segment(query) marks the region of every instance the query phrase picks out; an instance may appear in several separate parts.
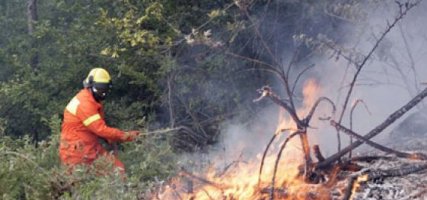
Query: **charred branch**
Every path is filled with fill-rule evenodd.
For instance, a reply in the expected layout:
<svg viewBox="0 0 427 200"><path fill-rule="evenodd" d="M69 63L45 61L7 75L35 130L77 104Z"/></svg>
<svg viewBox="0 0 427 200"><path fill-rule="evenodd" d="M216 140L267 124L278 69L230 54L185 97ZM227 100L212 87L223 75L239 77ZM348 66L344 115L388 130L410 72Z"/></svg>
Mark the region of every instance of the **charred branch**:
<svg viewBox="0 0 427 200"><path fill-rule="evenodd" d="M353 130L353 114L355 109L359 103L362 103L365 107L368 113L371 114L368 108L363 100L359 99L357 99L353 105L350 112L350 130ZM352 151L350 151L349 153L349 157L351 160L352 155ZM353 137L350 137L350 144L353 143Z"/></svg>
<svg viewBox="0 0 427 200"><path fill-rule="evenodd" d="M335 103L334 105L333 101L326 97L320 97L314 104L311 109L307 116L303 119L304 123L308 126L309 123L319 104L323 101L325 101L331 104L332 108L332 114L334 114L336 110Z"/></svg>
<svg viewBox="0 0 427 200"><path fill-rule="evenodd" d="M386 120L376 127L363 137L363 138L368 139L368 140L382 132L382 131L398 119L415 106L424 99L427 95L427 88L424 90L402 107L389 116ZM340 159L345 154L361 145L363 143L360 141L356 141L340 151L325 159L325 161L321 162L317 165L317 168L321 168L327 166L336 161Z"/></svg>
<svg viewBox="0 0 427 200"><path fill-rule="evenodd" d="M267 97L271 99L272 101L286 110L290 115L293 120L297 125L298 128L300 128L304 127L303 123L301 121L298 117L296 113L295 109L293 109L289 103L283 101L275 94L274 94L269 86L265 86L258 91L262 94L261 97L256 100L257 101L261 100L263 97Z"/></svg>
<svg viewBox="0 0 427 200"><path fill-rule="evenodd" d="M271 200L275 199L274 198L274 193L275 181L277 172L280 159L283 151L286 146L286 145L290 140L291 139L295 136L302 133L303 132L297 131L288 136L281 146L275 162L274 170L271 184L270 199Z"/></svg>
<svg viewBox="0 0 427 200"><path fill-rule="evenodd" d="M370 140L365 138L349 129L339 124L332 120L330 122L332 126L333 126L339 130L355 138L360 141L365 143L377 149L385 152L390 154L394 154L399 157L406 158L421 160L423 160L427 159L427 156L421 153L417 153L413 154L402 152L386 147Z"/></svg>
<svg viewBox="0 0 427 200"><path fill-rule="evenodd" d="M261 177L264 164L264 161L268 151L271 145L277 136L279 134L274 134L273 137L272 137L267 145L266 149L264 151L261 161L258 177L258 188L259 186L261 181Z"/></svg>
<svg viewBox="0 0 427 200"><path fill-rule="evenodd" d="M313 152L315 156L318 160L320 162L325 160L324 156L322 154L318 145L314 145L313 148Z"/></svg>
<svg viewBox="0 0 427 200"><path fill-rule="evenodd" d="M349 162L370 162L381 159L386 160L390 160L394 158L395 157L385 156L362 156L360 157L354 157L349 160Z"/></svg>

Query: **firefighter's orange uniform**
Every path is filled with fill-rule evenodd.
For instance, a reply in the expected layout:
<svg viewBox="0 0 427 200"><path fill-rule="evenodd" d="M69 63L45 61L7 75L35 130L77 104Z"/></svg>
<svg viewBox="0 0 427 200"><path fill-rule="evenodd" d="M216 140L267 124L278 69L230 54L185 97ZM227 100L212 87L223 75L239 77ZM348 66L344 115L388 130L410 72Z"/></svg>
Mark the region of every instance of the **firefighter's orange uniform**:
<svg viewBox="0 0 427 200"><path fill-rule="evenodd" d="M59 153L62 163L71 167L78 164L90 164L98 158L104 156L113 161L116 167L118 167L124 173L124 164L114 155L109 154L107 150L103 148L99 141L100 138L106 139L110 142L118 142L131 141L136 137L135 133L131 134L112 127L107 126L104 117L103 107L101 103L96 100L90 87L85 87L69 102L64 111L64 115L61 134ZM107 74L109 80L109 74L104 70ZM98 69L104 69L100 68L95 68Z"/></svg>

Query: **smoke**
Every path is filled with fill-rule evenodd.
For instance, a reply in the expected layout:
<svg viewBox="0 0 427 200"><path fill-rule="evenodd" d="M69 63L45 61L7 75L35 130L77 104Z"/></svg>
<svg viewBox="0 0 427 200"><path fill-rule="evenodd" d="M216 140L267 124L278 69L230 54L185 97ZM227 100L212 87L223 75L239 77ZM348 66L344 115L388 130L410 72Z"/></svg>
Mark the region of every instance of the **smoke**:
<svg viewBox="0 0 427 200"><path fill-rule="evenodd" d="M392 113L412 99L424 86L420 83L427 80L426 54L427 32L426 26L422 25L427 16L425 12L427 6L427 2L422 2L416 7L412 9L386 36L372 56L364 66L360 74L343 119L343 125L350 128L350 108L357 99L363 100L365 105L360 104L354 109L352 127L355 132L364 135L382 122ZM366 20L349 27L344 33L346 40L342 45L348 49L352 49L366 56L382 33L386 30L387 24L393 22L399 11L396 3L387 1L365 5ZM320 96L326 96L332 99L336 104L338 111L335 118L339 118L350 83L357 68L341 57L337 60L321 57L314 60L317 65L309 78L316 78L320 85L321 91ZM330 127L328 123L317 121L312 125L319 128L310 132L312 137L317 138L324 153L329 154L336 152L336 131ZM383 143L389 138L389 132L406 117L418 109L413 109L373 140ZM343 142L342 146L348 145L348 136L342 135ZM329 112L322 108L319 112Z"/></svg>
<svg viewBox="0 0 427 200"><path fill-rule="evenodd" d="M358 104L353 113L352 129L363 136L382 122L392 113L404 105L411 99L424 87L420 82L427 81L427 47L427 26L425 26L427 3L422 1L417 7L413 8L386 36L372 56L362 69L343 118L342 123L345 127L350 127L350 109L356 100L363 100L364 104ZM228 121L221 125L221 141L204 155L202 160L215 160L217 164L225 166L233 161L259 159L265 149L268 142L277 129L281 117L288 117L279 111L279 105L271 104L258 113L254 119L249 122L244 123L238 120ZM303 117L316 99L322 96L330 98L335 104L337 111L332 117L338 120L352 79L356 71L356 66L340 56L331 56L326 53L313 56L298 65L316 65L304 75L296 88L299 95L296 99L301 111L300 116ZM387 1L366 4L360 8L365 16L362 20L349 22L338 29L336 35L341 35L339 45L358 55L367 55L386 28L388 23L393 22L399 11L396 2ZM337 152L337 138L336 131L327 121L319 120L319 117L331 116L331 106L327 103L321 103L313 118L308 131L311 145L318 144L324 155L330 155ZM306 108L302 102L303 86L313 80L318 86ZM414 109L374 139L381 143L388 139L390 131L409 114L418 110ZM341 149L349 144L349 137L341 133ZM293 51L289 51L282 57L291 59ZM273 149L277 149L277 145L282 142L284 138L276 141ZM298 75L297 69L290 77ZM196 157L200 160L201 155L191 155ZM276 88L283 87L277 83ZM359 147L358 152L364 149ZM356 61L361 61L359 56Z"/></svg>

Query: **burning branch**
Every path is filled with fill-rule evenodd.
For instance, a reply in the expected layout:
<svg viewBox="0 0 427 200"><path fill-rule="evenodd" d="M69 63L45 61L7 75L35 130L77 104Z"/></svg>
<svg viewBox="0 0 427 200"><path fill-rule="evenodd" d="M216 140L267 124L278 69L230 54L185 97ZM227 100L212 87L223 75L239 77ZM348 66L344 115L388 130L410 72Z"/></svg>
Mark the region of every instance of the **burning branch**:
<svg viewBox="0 0 427 200"><path fill-rule="evenodd" d="M392 114L383 122L368 133L362 138L368 139L368 140L382 132L382 131L398 119L424 99L427 95L427 88L420 93L401 108L396 111ZM363 143L360 141L356 141L340 151L325 159L325 161L318 163L317 168L321 168L329 166L329 165L338 160L345 154L361 145Z"/></svg>
<svg viewBox="0 0 427 200"><path fill-rule="evenodd" d="M259 187L261 180L261 176L264 163L264 161L270 146L273 142L277 136L279 134L274 134L273 137L272 137L267 145L266 149L264 151L261 161L261 163L258 176L258 187Z"/></svg>
<svg viewBox="0 0 427 200"><path fill-rule="evenodd" d="M281 155L283 151L286 146L286 145L290 140L291 139L295 136L299 134L303 133L303 131L297 131L288 136L281 146L275 162L274 170L272 179L270 195L272 197L269 199L273 200L274 198L274 194L275 180L278 167L279 162L281 157Z"/></svg>

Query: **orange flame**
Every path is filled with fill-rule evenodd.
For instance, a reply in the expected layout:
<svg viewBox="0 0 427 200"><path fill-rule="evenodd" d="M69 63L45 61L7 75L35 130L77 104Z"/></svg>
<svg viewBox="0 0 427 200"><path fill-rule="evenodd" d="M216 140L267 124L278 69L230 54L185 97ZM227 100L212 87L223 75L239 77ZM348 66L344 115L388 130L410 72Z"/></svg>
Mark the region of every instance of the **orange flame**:
<svg viewBox="0 0 427 200"><path fill-rule="evenodd" d="M368 174L364 174L366 175L358 176L354 184L352 189L351 196L349 199L353 199L354 195L360 187L362 182L366 182L367 181L369 177Z"/></svg>
<svg viewBox="0 0 427 200"><path fill-rule="evenodd" d="M159 199L193 199L197 200L226 199L246 200L257 199L262 199L268 197L271 189L271 185L278 148L285 138L276 138L276 145L272 145L265 159L262 175L260 178L261 182L258 186L258 173L261 161L261 153L257 155L255 159L244 162L238 162L225 170L219 170L212 167L207 170L201 177L205 180L209 180L209 183L198 180L194 180L194 184L190 194L168 187ZM298 199L312 199L312 195L317 197L314 199L330 199L329 191L326 187L319 185L308 184L298 178L300 174L300 167L303 162L303 154L300 140L295 138L290 140L282 154L279 165L275 181L275 192L280 193L275 196L281 199L285 198ZM302 92L304 97L304 107L298 111L298 115L308 112L311 107L320 94L320 88L314 78L306 81ZM296 131L296 124L288 117L287 118L281 109L278 123L275 134L280 134L285 136L289 135L289 131L285 133L285 130ZM180 187L183 183L175 183Z"/></svg>

